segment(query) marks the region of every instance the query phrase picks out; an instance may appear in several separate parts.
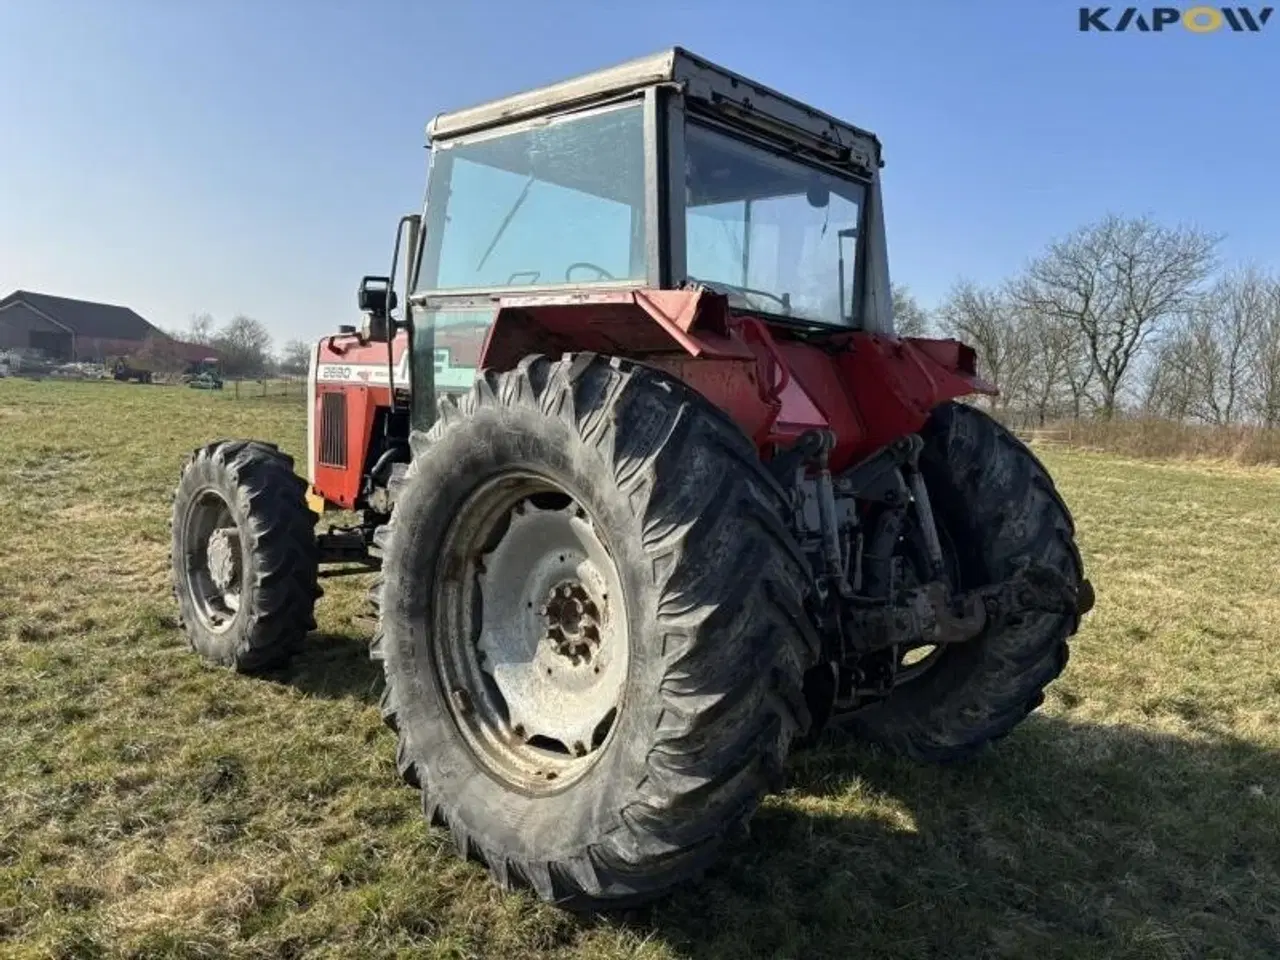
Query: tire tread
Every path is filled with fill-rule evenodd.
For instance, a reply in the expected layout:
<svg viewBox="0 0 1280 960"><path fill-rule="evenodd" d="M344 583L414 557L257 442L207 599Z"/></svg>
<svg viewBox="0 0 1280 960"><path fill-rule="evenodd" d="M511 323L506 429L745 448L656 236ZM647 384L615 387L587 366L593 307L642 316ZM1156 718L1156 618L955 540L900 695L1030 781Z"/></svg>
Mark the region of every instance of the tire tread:
<svg viewBox="0 0 1280 960"><path fill-rule="evenodd" d="M221 475L229 481L238 503L232 507L243 514L242 534L255 571L255 607L233 641L210 659L244 673L260 673L286 664L315 625L314 606L322 592L318 582L318 548L315 536L316 515L305 501L306 482L294 472L294 460L274 444L252 440L219 440L196 449L186 457L174 496L175 509L184 489L205 474ZM188 598L182 595L176 564L188 545L180 544L179 517L172 518L173 544L170 560L175 572L173 590L179 613L179 621L195 650L195 632L201 629Z"/></svg>
<svg viewBox="0 0 1280 960"><path fill-rule="evenodd" d="M528 861L488 846L484 836L460 836L450 798L433 792L430 755L416 755L402 730L398 766L407 782L421 786L426 816L451 825L460 850L486 864L494 881L504 887L531 886L540 897L574 909L615 908L645 902L680 881L700 877L726 837L738 831L755 810L763 793L777 787L791 740L809 729L801 679L819 645L810 624L795 616L811 583L809 568L778 517L784 502L781 490L763 468L752 444L722 412L675 378L638 363L602 355L576 354L557 360L529 356L510 372L485 374L461 401L441 401L439 419L414 445L417 456L429 455L432 446L486 406L530 407L570 424L582 440L611 456L616 484L642 521L644 553L654 565L661 592L653 641L662 643L666 677L654 695L662 698L667 717L647 748L645 776L614 830L561 863ZM386 663L384 625L381 619L370 652L387 670L383 714L390 726L397 728L396 673ZM382 578L370 592L375 612L382 610ZM396 513L379 537L384 544L395 536ZM411 484L418 459L403 479Z"/></svg>

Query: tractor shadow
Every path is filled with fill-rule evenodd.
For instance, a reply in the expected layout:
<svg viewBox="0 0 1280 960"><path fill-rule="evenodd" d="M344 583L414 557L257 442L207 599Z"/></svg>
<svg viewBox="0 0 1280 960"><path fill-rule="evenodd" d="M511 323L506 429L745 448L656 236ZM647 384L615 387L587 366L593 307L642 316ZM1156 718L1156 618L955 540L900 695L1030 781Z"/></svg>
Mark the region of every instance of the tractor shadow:
<svg viewBox="0 0 1280 960"><path fill-rule="evenodd" d="M793 758L786 796L769 801L753 819L750 839L736 842L703 881L641 912L589 922L594 927L621 925L691 958L801 957L1276 957L1280 947L1280 754L1233 738L1186 740L1131 728L1098 726L1038 715L978 760L955 767L925 767L835 740Z"/></svg>
<svg viewBox="0 0 1280 960"><path fill-rule="evenodd" d="M768 800L752 821L750 838L731 841L707 876L642 910L572 921L554 912L565 936L648 941L693 960L761 958L1051 958L1280 957L1280 754L1205 726L1184 738L1126 726L1103 726L1039 713L975 761L941 768L897 759L831 733L815 748L792 755L786 794ZM383 678L363 635L314 633L287 669L270 678L316 697L378 703Z"/></svg>
<svg viewBox="0 0 1280 960"><path fill-rule="evenodd" d="M313 632L286 667L267 675L266 679L293 687L310 696L326 699L355 699L370 705L378 705L384 679L381 667L369 659L368 636L336 633Z"/></svg>

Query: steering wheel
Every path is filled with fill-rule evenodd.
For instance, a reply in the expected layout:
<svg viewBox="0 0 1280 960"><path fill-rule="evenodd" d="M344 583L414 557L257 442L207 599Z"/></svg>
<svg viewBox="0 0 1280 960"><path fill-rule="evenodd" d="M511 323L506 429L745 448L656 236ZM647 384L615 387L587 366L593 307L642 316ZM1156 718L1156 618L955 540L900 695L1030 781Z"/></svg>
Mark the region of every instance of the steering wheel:
<svg viewBox="0 0 1280 960"><path fill-rule="evenodd" d="M782 307L782 316L791 316L791 307L790 294L786 293L779 295L769 291L732 284L721 281L704 281L689 275L688 279L692 282L715 288L719 288L746 296L758 296L774 301Z"/></svg>
<svg viewBox="0 0 1280 960"><path fill-rule="evenodd" d="M593 263L586 261L579 261L571 264L565 269L565 282L572 282L571 274L576 269L585 268L593 271L598 274L598 278L604 280L613 280L617 279L613 275L603 268Z"/></svg>

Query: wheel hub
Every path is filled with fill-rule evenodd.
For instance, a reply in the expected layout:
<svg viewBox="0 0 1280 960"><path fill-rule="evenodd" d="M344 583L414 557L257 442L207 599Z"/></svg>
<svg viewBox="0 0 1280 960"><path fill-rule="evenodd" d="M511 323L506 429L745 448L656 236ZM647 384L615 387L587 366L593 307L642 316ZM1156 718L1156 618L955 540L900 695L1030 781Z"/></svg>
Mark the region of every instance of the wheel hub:
<svg viewBox="0 0 1280 960"><path fill-rule="evenodd" d="M238 583L240 574L240 547L238 531L233 527L225 527L214 530L209 537L207 547L208 568L210 577L216 589L225 592Z"/></svg>
<svg viewBox="0 0 1280 960"><path fill-rule="evenodd" d="M479 558L477 580L482 608L476 647L480 669L490 678L503 703L492 725L507 729L517 742L580 758L599 748L616 712L627 670L626 622L620 606L621 586L614 563L584 511L567 497L568 505L555 509L541 508L527 498L511 509L500 541Z"/></svg>
<svg viewBox="0 0 1280 960"><path fill-rule="evenodd" d="M570 660L573 665L589 660L600 642L600 613L581 582L565 581L552 588L546 603L539 610L546 619L545 639L559 655Z"/></svg>
<svg viewBox="0 0 1280 960"><path fill-rule="evenodd" d="M240 609L242 582L245 575L240 534L227 500L216 490L204 489L195 496L183 520L183 540L187 546L183 560L186 566L188 584L196 615L208 631L221 632L230 628Z"/></svg>

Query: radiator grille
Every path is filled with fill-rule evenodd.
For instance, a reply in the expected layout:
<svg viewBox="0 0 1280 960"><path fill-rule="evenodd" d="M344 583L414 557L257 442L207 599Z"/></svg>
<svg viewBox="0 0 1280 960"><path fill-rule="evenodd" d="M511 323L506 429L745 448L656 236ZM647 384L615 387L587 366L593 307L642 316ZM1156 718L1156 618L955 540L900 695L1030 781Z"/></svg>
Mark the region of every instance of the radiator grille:
<svg viewBox="0 0 1280 960"><path fill-rule="evenodd" d="M337 467L347 467L347 413L346 394L342 392L327 392L322 394L319 462L323 465Z"/></svg>

